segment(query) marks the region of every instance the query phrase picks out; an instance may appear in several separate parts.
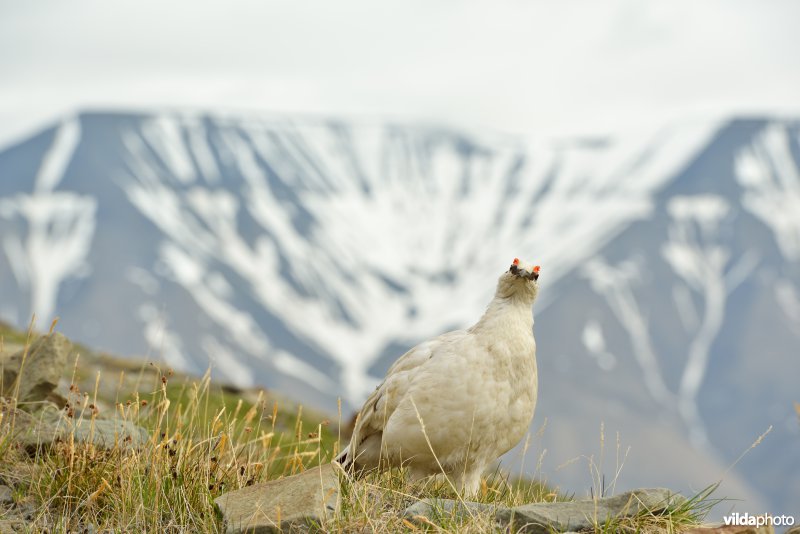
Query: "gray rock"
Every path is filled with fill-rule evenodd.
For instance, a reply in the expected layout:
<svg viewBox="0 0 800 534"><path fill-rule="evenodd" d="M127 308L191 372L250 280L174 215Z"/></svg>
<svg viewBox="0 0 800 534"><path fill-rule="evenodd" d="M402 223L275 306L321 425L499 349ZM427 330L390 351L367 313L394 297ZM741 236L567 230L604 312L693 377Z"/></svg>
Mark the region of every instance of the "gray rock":
<svg viewBox="0 0 800 534"><path fill-rule="evenodd" d="M51 404L46 404L34 414L19 410L8 410L7 416L3 418L3 424L13 428L14 439L29 451L48 446L57 441L66 441L72 436L77 443L90 443L98 447L111 448L116 444L123 448L139 448L148 441L149 435L146 430L128 421L105 419L90 419L76 420L66 417L63 411Z"/></svg>
<svg viewBox="0 0 800 534"><path fill-rule="evenodd" d="M146 430L128 421L100 419L90 420L85 420L77 422L64 418L63 423L59 431L59 439L67 439L73 432L76 441L84 443L91 443L96 446L108 449L117 445L123 448L140 448L148 441L149 435Z"/></svg>
<svg viewBox="0 0 800 534"><path fill-rule="evenodd" d="M39 338L28 347L27 351L23 348L8 356L3 356L0 360L0 366L2 370L2 384L0 384L0 396L9 397L16 396L18 402L25 402L45 400L53 391L56 387L67 363L67 358L71 348L71 344L68 339L59 333L53 333Z"/></svg>
<svg viewBox="0 0 800 534"><path fill-rule="evenodd" d="M284 531L315 530L326 516L337 513L339 497L339 477L335 467L331 463L289 477L247 487L227 493L217 498L215 502L222 514L227 534L250 533L270 533Z"/></svg>
<svg viewBox="0 0 800 534"><path fill-rule="evenodd" d="M0 504L12 504L14 500L13 497L13 490L8 486L4 485L0 485Z"/></svg>
<svg viewBox="0 0 800 534"><path fill-rule="evenodd" d="M443 516L454 517L461 517L476 513L494 512L495 519L502 527L511 526L514 531L547 534L555 532L580 531L586 529L592 530L594 525L610 518L618 518L634 515L642 511L657 511L665 509L668 504L676 504L682 497L664 489L642 489L602 499L566 502L528 504L513 508L499 507L495 505L447 499L423 499L408 507L403 514L410 519L422 517L434 523Z"/></svg>
<svg viewBox="0 0 800 534"><path fill-rule="evenodd" d="M666 509L668 505L677 503L683 498L666 489L641 489L602 499L564 502L528 504L508 509L498 509L495 518L501 525L510 527L514 531L539 534L549 534L553 532L579 531L593 529L595 525L604 523L607 519L628 517L647 511L656 512Z"/></svg>
<svg viewBox="0 0 800 534"><path fill-rule="evenodd" d="M48 444L53 442L57 436L55 423L59 413L53 413L48 408L36 416L18 409L13 409L11 404L0 404L0 425L1 423L0 433L11 436L14 441L30 451L34 450L39 444Z"/></svg>

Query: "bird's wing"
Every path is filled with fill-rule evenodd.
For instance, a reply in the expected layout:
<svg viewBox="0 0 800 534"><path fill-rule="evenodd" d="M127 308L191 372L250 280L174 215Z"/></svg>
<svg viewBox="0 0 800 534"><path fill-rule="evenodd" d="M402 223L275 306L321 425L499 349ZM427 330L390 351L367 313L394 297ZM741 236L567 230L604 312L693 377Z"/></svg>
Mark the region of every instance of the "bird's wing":
<svg viewBox="0 0 800 534"><path fill-rule="evenodd" d="M369 397L359 413L349 448L353 453L357 455L358 446L371 435L382 432L386 423L405 396L418 373L421 367L433 357L439 347L465 335L466 331L460 330L447 333L420 344L410 350L398 359L389 369L384 380Z"/></svg>

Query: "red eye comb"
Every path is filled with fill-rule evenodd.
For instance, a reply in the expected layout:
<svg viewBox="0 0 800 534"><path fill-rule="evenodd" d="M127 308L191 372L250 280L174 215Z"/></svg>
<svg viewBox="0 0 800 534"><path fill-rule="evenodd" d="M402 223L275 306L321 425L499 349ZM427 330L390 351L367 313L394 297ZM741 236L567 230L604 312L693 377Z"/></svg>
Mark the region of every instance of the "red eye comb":
<svg viewBox="0 0 800 534"><path fill-rule="evenodd" d="M539 265L535 265L533 269L533 272L538 274L540 270L540 266Z"/></svg>
<svg viewBox="0 0 800 534"><path fill-rule="evenodd" d="M518 265L520 261L518 258L514 258L513 263L513 265Z"/></svg>

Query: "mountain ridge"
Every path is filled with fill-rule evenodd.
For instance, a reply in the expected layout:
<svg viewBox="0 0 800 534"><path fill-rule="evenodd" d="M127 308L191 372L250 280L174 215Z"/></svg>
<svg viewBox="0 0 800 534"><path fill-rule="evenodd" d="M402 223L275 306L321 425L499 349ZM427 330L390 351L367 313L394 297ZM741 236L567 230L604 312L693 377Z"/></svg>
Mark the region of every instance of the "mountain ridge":
<svg viewBox="0 0 800 534"><path fill-rule="evenodd" d="M791 203L774 197L797 195L797 121L747 119L653 128L648 134L607 138L603 143L560 143L456 132L450 129L361 122L217 117L213 115L82 113L0 153L0 229L4 235L0 267L3 293L12 297L0 304L0 315L18 325L38 309L42 321L55 312L69 336L124 353L157 353L172 365L199 371L211 361L216 373L246 385L255 382L295 394L318 406L332 406L338 396L354 407L403 349L443 331L468 325L479 316L509 258L531 251L542 266L542 297L535 311L543 385L537 418L548 417L555 435L541 446L563 453L550 468L583 453L566 437L597 426L585 398L623 414L638 405L628 420L601 414L642 443L651 439L635 429L646 421L666 417L664 434L681 449L698 451L688 466L716 457L724 466L750 443L703 444L725 429L704 427L718 419L732 424L725 403L748 415L745 434L751 441L763 431L759 418L778 422L784 449L792 438L788 383L772 391L767 418L725 396L725 388L744 387L744 377L721 364L734 353L745 368L754 364L727 340L755 317L741 312L744 295L759 295L760 322L774 325L775 352L767 367L785 378L799 363L791 358L799 277ZM552 389L552 383L588 393L583 401ZM567 484L579 483L580 475L556 475ZM741 475L749 481L760 469L748 467ZM759 341L744 343L751 354ZM754 389L767 393L763 379ZM763 480L757 491L771 491Z"/></svg>

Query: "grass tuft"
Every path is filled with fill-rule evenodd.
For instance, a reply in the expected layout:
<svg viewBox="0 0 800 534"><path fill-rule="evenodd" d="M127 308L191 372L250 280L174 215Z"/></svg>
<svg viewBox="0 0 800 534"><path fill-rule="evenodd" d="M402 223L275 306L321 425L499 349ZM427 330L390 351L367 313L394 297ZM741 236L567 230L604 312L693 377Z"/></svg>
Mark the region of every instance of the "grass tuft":
<svg viewBox="0 0 800 534"><path fill-rule="evenodd" d="M76 440L74 431L52 445L27 451L11 437L18 415L14 400L6 401L0 421L0 483L14 487L14 510L0 511L0 519L14 519L19 510L29 510L23 519L31 531L81 531L90 524L100 531L217 532L223 528L212 501L224 492L294 474L330 459L337 444L328 422L297 407L293 413L279 407L279 402L262 391L249 399L239 397L212 383L209 372L199 379L176 375L170 370L149 363L130 381L121 370L116 389L110 400L99 393L104 382L97 372L91 392L81 391L79 366L74 367L66 405L62 410L52 405L22 407L36 415L45 412L62 413L77 426L88 425L90 431L101 417L145 428L148 438L142 447L135 447L123 437L109 450Z"/></svg>
<svg viewBox="0 0 800 534"><path fill-rule="evenodd" d="M0 507L0 520L18 521L30 532L81 532L91 526L99 532L221 532L225 529L213 500L229 491L287 476L330 461L340 451L340 424L330 423L324 417L264 391L234 389L213 383L209 372L196 379L152 363L134 364L79 348L81 354L65 379L68 389L64 408L45 403L20 407L43 419L56 413L71 419L74 426L93 428L101 418L133 424L147 430L143 445L136 447L122 435L110 450L79 442L73 433L50 446L27 450L12 438L18 407L13 399L4 401L0 415L0 482L13 488L13 505ZM402 512L419 499L460 499L450 482L432 479L411 485L402 470L368 474L357 482L342 476L339 513L318 526L321 531L340 532L495 532L494 509L532 503L573 499L535 479L513 478L498 469L483 479L477 501L487 507L460 513L436 504L432 520L406 518ZM661 514L642 513L636 517L597 524L594 532L676 532L699 523L719 500L710 498L716 484ZM600 466L592 469L598 496L612 492L627 451L620 457L617 436L617 462L611 483L607 485ZM0 324L0 344L30 345L32 338Z"/></svg>

